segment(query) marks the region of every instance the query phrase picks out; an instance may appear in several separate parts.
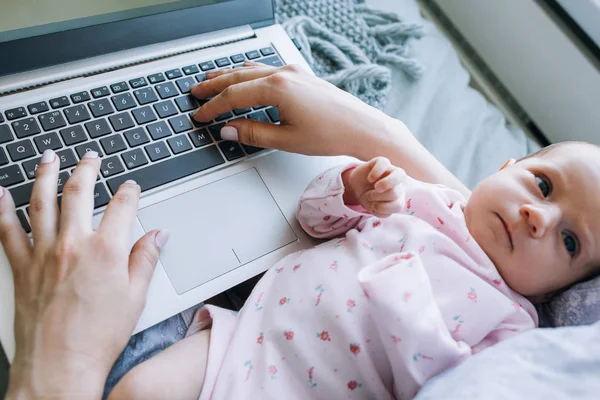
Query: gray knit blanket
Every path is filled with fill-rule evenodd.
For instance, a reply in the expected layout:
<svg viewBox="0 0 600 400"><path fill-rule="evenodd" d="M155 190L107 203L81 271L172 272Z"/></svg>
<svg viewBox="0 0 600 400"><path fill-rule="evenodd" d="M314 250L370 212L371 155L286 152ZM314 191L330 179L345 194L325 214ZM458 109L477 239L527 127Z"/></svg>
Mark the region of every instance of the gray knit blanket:
<svg viewBox="0 0 600 400"><path fill-rule="evenodd" d="M290 36L298 41L302 48L301 53L318 76L349 92L371 105L381 109L385 106L391 85L391 72L389 65L404 71L410 78L417 79L424 69L410 54L409 40L421 38L424 32L423 26L404 21L396 14L373 9L365 4L365 0L275 0L277 22L282 24Z"/></svg>

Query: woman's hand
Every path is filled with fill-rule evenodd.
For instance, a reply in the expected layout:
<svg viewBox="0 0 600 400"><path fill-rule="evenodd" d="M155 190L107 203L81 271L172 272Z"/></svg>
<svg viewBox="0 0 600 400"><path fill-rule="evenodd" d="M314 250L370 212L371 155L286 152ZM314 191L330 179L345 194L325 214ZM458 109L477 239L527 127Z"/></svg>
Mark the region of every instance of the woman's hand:
<svg viewBox="0 0 600 400"><path fill-rule="evenodd" d="M388 159L384 157L377 157L355 168L346 170L342 175L342 179L344 183L345 189L343 198L346 205L360 205L368 212L378 217L383 218L389 217L392 214L400 212L404 206L401 191L401 185L406 177L405 172L401 169L392 165Z"/></svg>
<svg viewBox="0 0 600 400"><path fill-rule="evenodd" d="M106 377L112 365L126 344L144 307L148 286L162 246L169 240L167 231L152 231L142 237L130 251L130 234L137 212L140 187L131 181L122 185L110 202L98 229L94 232L92 225L94 189L100 166L100 160L94 151L86 154L64 186L61 213L57 206L57 182L59 171L59 160L50 149L44 153L36 174L30 205L33 246L21 227L15 212L14 203L8 190L0 188L0 240L12 267L15 289L15 327L16 351L10 374L8 398L100 398Z"/></svg>
<svg viewBox="0 0 600 400"><path fill-rule="evenodd" d="M195 116L196 121L206 122L227 111L261 105L278 107L282 124L276 125L245 119L230 121L221 132L223 138L259 147L271 148L310 155L349 155L364 159L372 159L371 149L376 149L380 144L391 143L399 130L405 129L402 123L367 105L360 100L294 65L277 68L247 61L244 67L207 74L207 80L192 88L192 94L199 99L213 98L202 106Z"/></svg>

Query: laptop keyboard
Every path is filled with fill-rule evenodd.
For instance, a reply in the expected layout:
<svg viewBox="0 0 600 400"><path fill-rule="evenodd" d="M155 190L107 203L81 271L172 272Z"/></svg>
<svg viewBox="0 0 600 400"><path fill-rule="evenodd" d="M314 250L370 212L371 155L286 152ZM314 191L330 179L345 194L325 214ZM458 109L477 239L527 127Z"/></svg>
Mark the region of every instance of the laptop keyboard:
<svg viewBox="0 0 600 400"><path fill-rule="evenodd" d="M45 149L54 149L61 163L58 186L58 202L60 206L62 190L73 169L87 151L97 151L102 160L100 172L95 188L95 208L105 207L122 182L131 179L136 181L144 192L226 163L237 161L264 149L221 140L220 130L230 119L249 118L262 122L279 123L279 114L276 108L257 105L253 108L237 109L219 116L209 123L198 123L190 117L203 102L192 97L189 91L193 85L206 79L207 71L240 67L247 59L273 66L285 65L271 46L246 52L152 74L147 76L58 97L0 112L0 185L10 190L15 202L19 219L27 233L31 230L28 220L28 206L36 170Z"/></svg>

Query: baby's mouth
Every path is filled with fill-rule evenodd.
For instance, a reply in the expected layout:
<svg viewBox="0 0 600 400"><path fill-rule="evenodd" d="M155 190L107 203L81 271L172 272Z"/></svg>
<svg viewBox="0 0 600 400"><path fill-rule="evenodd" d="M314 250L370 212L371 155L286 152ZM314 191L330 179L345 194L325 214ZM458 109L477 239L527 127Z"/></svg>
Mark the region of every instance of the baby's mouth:
<svg viewBox="0 0 600 400"><path fill-rule="evenodd" d="M496 214L502 223L503 226L507 236L508 240L510 244L511 249L514 249L513 241L512 240L512 236L507 224L506 223L498 213L496 213Z"/></svg>

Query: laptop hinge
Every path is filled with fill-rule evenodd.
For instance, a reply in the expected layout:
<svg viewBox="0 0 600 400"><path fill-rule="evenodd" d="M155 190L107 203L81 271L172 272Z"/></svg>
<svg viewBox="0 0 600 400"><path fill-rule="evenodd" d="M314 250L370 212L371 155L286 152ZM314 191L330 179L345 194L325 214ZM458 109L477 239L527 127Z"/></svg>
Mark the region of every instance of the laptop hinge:
<svg viewBox="0 0 600 400"><path fill-rule="evenodd" d="M59 82L103 73L126 67L145 63L210 47L214 47L255 37L254 30L248 25L197 35L162 43L122 51L68 63L53 66L27 72L0 77L0 96L33 89Z"/></svg>

